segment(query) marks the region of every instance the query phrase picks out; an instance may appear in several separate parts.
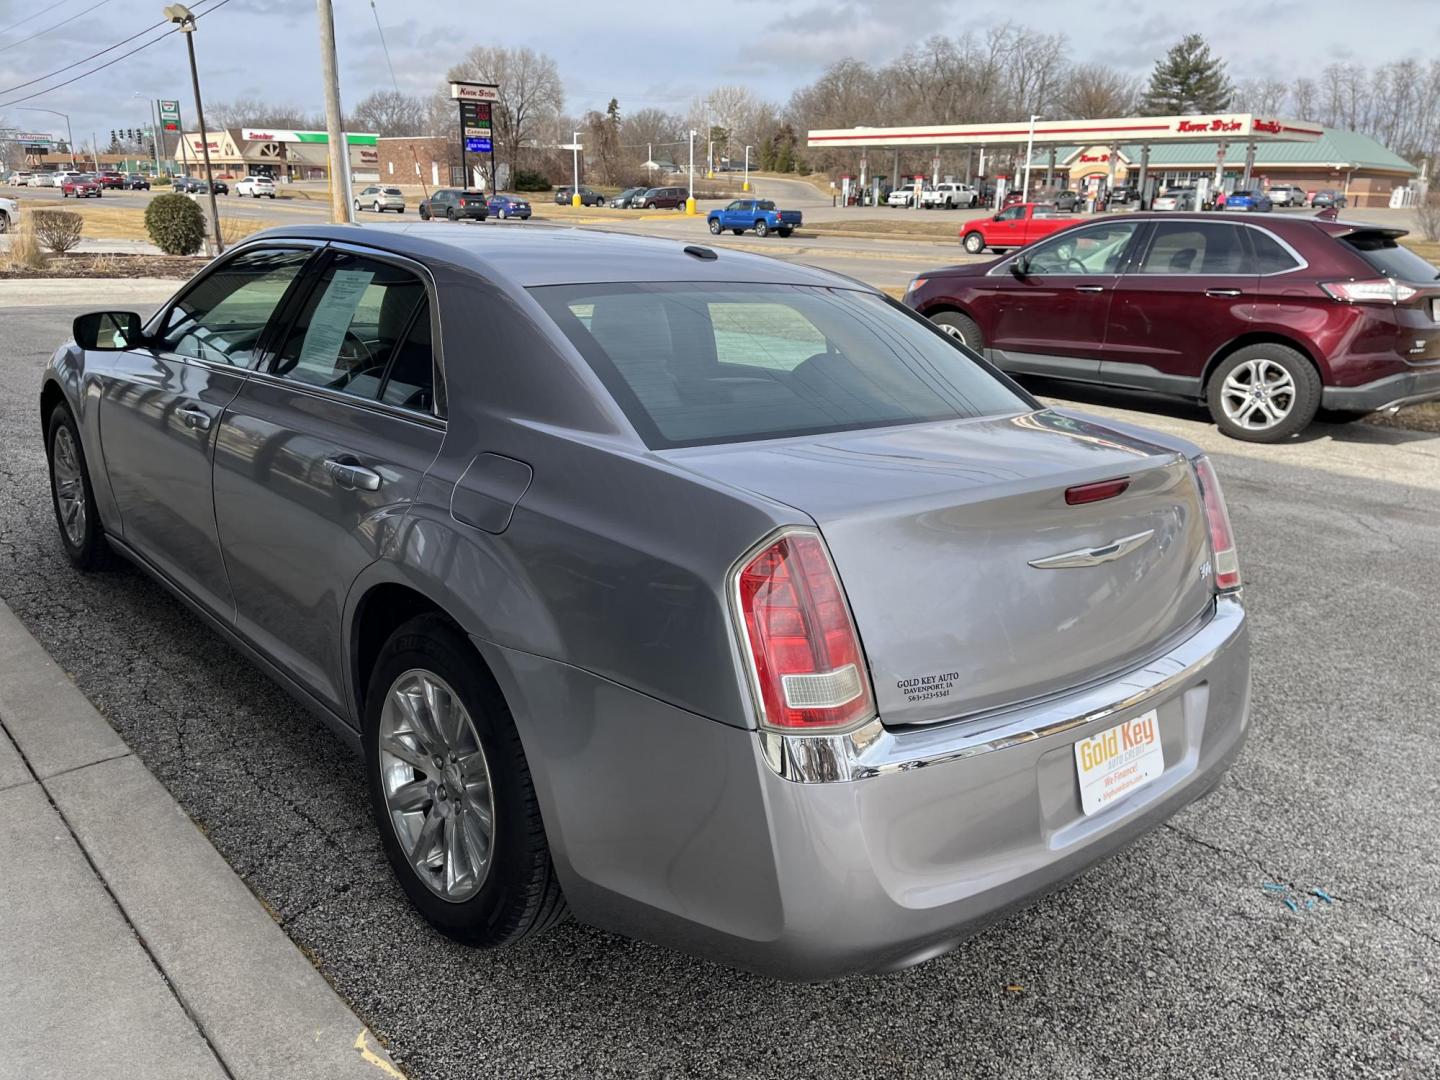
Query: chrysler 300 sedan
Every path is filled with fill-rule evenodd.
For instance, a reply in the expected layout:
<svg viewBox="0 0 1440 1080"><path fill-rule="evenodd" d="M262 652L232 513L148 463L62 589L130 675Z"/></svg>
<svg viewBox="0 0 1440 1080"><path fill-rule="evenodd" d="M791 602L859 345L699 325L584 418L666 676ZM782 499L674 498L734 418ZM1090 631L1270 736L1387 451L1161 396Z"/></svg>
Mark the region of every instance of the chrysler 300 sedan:
<svg viewBox="0 0 1440 1080"><path fill-rule="evenodd" d="M389 861L415 907L441 931L473 945L503 946L565 916L785 978L895 969L944 952L980 926L1115 852L1213 786L1244 742L1250 665L1235 546L1213 467L1186 442L1043 406L961 343L879 294L828 273L736 252L565 229L480 234L460 226L312 227L269 230L215 261L147 320L127 311L83 315L46 369L39 399L61 542L76 567L95 569L117 552L153 574L365 756L371 802Z"/></svg>

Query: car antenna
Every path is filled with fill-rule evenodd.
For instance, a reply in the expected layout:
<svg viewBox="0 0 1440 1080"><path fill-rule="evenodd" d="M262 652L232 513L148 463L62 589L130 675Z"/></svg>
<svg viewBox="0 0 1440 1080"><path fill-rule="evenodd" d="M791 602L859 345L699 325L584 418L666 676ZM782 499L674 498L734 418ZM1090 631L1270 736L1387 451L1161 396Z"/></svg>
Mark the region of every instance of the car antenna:
<svg viewBox="0 0 1440 1080"><path fill-rule="evenodd" d="M702 260L714 260L718 259L718 254L712 249L698 245L687 245L682 249L685 253Z"/></svg>

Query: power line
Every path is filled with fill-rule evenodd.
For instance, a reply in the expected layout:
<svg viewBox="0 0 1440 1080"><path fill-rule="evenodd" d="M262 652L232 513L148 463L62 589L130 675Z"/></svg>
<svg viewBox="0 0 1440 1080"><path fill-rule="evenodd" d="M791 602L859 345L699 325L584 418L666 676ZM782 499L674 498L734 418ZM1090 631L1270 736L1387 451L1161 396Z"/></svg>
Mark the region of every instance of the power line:
<svg viewBox="0 0 1440 1080"><path fill-rule="evenodd" d="M0 30L0 35L6 34L46 14L53 14L55 10L66 5L70 0L61 0L61 2L49 8L41 8L31 15L7 26Z"/></svg>
<svg viewBox="0 0 1440 1080"><path fill-rule="evenodd" d="M84 58L49 73L10 87L0 89L0 95L5 95L51 78L66 71L70 70L130 42L165 25L166 21L162 21L144 29L106 48L100 50Z"/></svg>
<svg viewBox="0 0 1440 1080"><path fill-rule="evenodd" d="M8 51L69 24L109 2L111 0L98 0L98 2L70 17L35 33L30 36L0 47L0 53Z"/></svg>
<svg viewBox="0 0 1440 1080"><path fill-rule="evenodd" d="M391 59L390 53L379 18L375 0L369 0L380 41L394 88L398 95L400 91Z"/></svg>
<svg viewBox="0 0 1440 1080"><path fill-rule="evenodd" d="M89 77L155 44L179 30L178 25L106 62L55 85L38 90L24 96L0 103L0 109L8 108L39 97ZM230 0L219 0L204 12L196 12L196 18L211 14L230 2ZM43 81L61 72L53 72L35 81Z"/></svg>

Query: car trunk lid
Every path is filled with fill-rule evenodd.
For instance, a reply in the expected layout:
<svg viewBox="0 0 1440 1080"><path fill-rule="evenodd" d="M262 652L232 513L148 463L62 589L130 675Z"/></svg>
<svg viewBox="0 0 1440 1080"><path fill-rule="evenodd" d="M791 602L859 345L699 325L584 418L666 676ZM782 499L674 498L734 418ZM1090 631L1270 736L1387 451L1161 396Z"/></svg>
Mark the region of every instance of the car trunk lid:
<svg viewBox="0 0 1440 1080"><path fill-rule="evenodd" d="M1141 663L1203 615L1212 598L1212 573L1204 514L1189 462L1178 453L1072 415L1046 411L1013 417L961 421L673 451L668 456L692 470L785 503L813 518L825 538L851 605L870 667L880 718L888 726L928 723L976 714L1072 688ZM1124 477L1123 492L1093 502L1067 503L1066 490Z"/></svg>

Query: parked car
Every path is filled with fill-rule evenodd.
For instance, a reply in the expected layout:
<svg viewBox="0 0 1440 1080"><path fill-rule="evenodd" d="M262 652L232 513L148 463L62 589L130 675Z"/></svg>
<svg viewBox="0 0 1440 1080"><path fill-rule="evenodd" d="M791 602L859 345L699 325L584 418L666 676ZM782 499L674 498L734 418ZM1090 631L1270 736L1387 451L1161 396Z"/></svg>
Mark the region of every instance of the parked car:
<svg viewBox="0 0 1440 1080"><path fill-rule="evenodd" d="M1107 206L1113 207L1139 203L1139 192L1133 188L1126 186L1117 186L1109 191L1107 198Z"/></svg>
<svg viewBox="0 0 1440 1080"><path fill-rule="evenodd" d="M0 234L8 232L13 225L19 223L19 207L16 200L0 197Z"/></svg>
<svg viewBox="0 0 1440 1080"><path fill-rule="evenodd" d="M886 205L893 208L907 208L915 206L916 191L914 185L903 185L892 190L886 200ZM929 185L926 181L921 188L920 196L922 203Z"/></svg>
<svg viewBox="0 0 1440 1080"><path fill-rule="evenodd" d="M438 189L419 204L420 219L443 218L453 221L465 219L485 221L488 215L487 199L484 192L472 190L448 189Z"/></svg>
<svg viewBox="0 0 1440 1080"><path fill-rule="evenodd" d="M1323 407L1330 419L1354 418L1377 409L1440 398L1440 272L1397 241L1404 229L1280 214L1242 222L1205 214L1177 213L1159 219L1135 215L1085 223L997 262L946 268L919 277L905 302L1006 370L1179 395L1205 402L1221 432L1256 443L1281 441L1305 429Z"/></svg>
<svg viewBox="0 0 1440 1080"><path fill-rule="evenodd" d="M245 176L235 184L235 194L239 197L259 198L264 197L274 200L277 196L277 186L272 176L261 174Z"/></svg>
<svg viewBox="0 0 1440 1080"><path fill-rule="evenodd" d="M973 207L978 200L978 195L974 187L967 183L955 182L942 182L922 192L921 201L922 207L948 209Z"/></svg>
<svg viewBox="0 0 1440 1080"><path fill-rule="evenodd" d="M17 171L10 174L7 180L8 186L29 186L33 173L29 171Z"/></svg>
<svg viewBox="0 0 1440 1080"><path fill-rule="evenodd" d="M371 185L361 190L354 200L354 208L357 212L368 209L376 213L391 211L403 214L406 208L405 198L400 188L392 186Z"/></svg>
<svg viewBox="0 0 1440 1080"><path fill-rule="evenodd" d="M29 186L40 188L41 187L57 187L61 185L57 173L45 171L37 171L30 177Z"/></svg>
<svg viewBox="0 0 1440 1080"><path fill-rule="evenodd" d="M1151 210L1156 211L1193 211L1197 209L1195 202L1195 188L1172 188L1166 189L1153 200Z"/></svg>
<svg viewBox="0 0 1440 1080"><path fill-rule="evenodd" d="M62 185L62 198L73 196L77 198L102 197L103 189L99 179L92 174L80 174L66 179Z"/></svg>
<svg viewBox="0 0 1440 1080"><path fill-rule="evenodd" d="M1345 208L1349 205L1346 196L1341 192L1330 189L1316 191L1310 201L1310 205L1314 208Z"/></svg>
<svg viewBox="0 0 1440 1080"><path fill-rule="evenodd" d="M1076 222L1070 217L1062 217L1054 205L1038 203L1018 203L990 216L967 221L958 232L965 251L977 255L988 249L1001 252L1024 245L1055 232L1072 226Z"/></svg>
<svg viewBox="0 0 1440 1080"><path fill-rule="evenodd" d="M63 187L65 183L78 178L85 174L78 170L58 170L52 174L54 182L52 186L59 187Z"/></svg>
<svg viewBox="0 0 1440 1080"><path fill-rule="evenodd" d="M1266 193L1274 206L1303 206L1306 201L1306 191L1298 186L1281 184L1273 185L1266 189Z"/></svg>
<svg viewBox="0 0 1440 1080"><path fill-rule="evenodd" d="M111 170L107 170L96 174L96 178L103 188L108 189L123 189L125 185L125 178L124 174Z"/></svg>
<svg viewBox="0 0 1440 1080"><path fill-rule="evenodd" d="M630 208L634 200L650 189L643 187L633 187L626 189L610 200L610 207L622 209Z"/></svg>
<svg viewBox="0 0 1440 1080"><path fill-rule="evenodd" d="M487 205L489 213L501 219L517 218L521 220L529 220L532 215L532 208L530 202L519 195L503 193L497 193L489 198Z"/></svg>
<svg viewBox="0 0 1440 1080"><path fill-rule="evenodd" d="M1268 195L1256 189L1241 189L1228 194L1224 204L1224 210L1270 212L1273 208L1273 204Z"/></svg>
<svg viewBox="0 0 1440 1080"><path fill-rule="evenodd" d="M583 185L578 189L582 206L603 206L605 202L605 196L601 193ZM575 191L573 187L567 186L556 189L554 198L556 205L572 205L572 196Z"/></svg>
<svg viewBox="0 0 1440 1080"><path fill-rule="evenodd" d="M687 204L687 189L683 187L658 187L647 189L644 194L631 201L632 205L643 209L666 208L684 208Z"/></svg>
<svg viewBox="0 0 1440 1080"><path fill-rule="evenodd" d="M1213 465L1186 440L1051 410L876 292L838 275L728 250L575 230L413 231L298 224L268 231L213 262L147 321L130 311L84 314L46 367L39 400L60 544L73 565L92 570L117 551L158 578L365 757L365 781L384 852L408 898L441 932L473 945L502 946L553 926L566 916L777 976L812 980L918 964L1131 843L1216 785L1248 733L1249 643L1236 551Z"/></svg>
<svg viewBox="0 0 1440 1080"><path fill-rule="evenodd" d="M1047 204L1052 206L1057 210L1069 213L1084 210L1084 201L1078 192L1068 189L1047 189L1040 192L1035 201L1040 204Z"/></svg>
<svg viewBox="0 0 1440 1080"><path fill-rule="evenodd" d="M183 176L176 176L173 181L173 190L180 193L195 194L209 194L211 184L201 177ZM214 194L229 195L229 188L226 182L217 178L213 182Z"/></svg>
<svg viewBox="0 0 1440 1080"><path fill-rule="evenodd" d="M151 181L146 175L137 173L126 174L124 181L124 188L132 190L151 190Z"/></svg>
<svg viewBox="0 0 1440 1080"><path fill-rule="evenodd" d="M717 236L727 229L737 235L753 229L758 236L763 238L774 232L785 238L802 225L802 212L797 210L779 210L773 201L761 199L738 199L723 208L710 211L707 216L709 231Z"/></svg>

